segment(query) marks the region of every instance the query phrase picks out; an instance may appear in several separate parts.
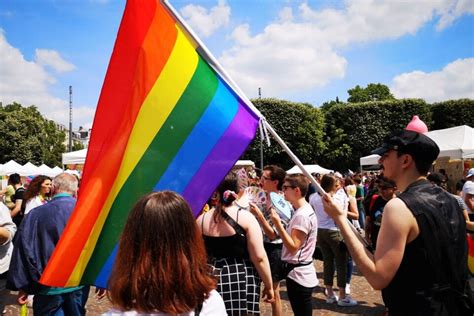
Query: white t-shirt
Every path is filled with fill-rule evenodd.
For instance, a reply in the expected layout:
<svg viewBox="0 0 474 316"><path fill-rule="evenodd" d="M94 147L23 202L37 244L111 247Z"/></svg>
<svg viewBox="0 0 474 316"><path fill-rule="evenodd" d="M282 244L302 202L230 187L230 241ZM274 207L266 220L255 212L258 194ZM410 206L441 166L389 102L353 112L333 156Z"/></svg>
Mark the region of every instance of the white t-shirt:
<svg viewBox="0 0 474 316"><path fill-rule="evenodd" d="M45 204L45 202L41 200L42 199L38 196L35 196L37 197L31 199L26 203L25 208L24 214L26 215L27 214L33 209L44 204Z"/></svg>
<svg viewBox="0 0 474 316"><path fill-rule="evenodd" d="M4 272L8 271L11 259L12 252L13 250L13 246L12 239L17 229L16 225L13 222L10 214L10 210L0 201L0 227L7 229L10 233L10 238L4 243L0 247L0 274L4 273Z"/></svg>
<svg viewBox="0 0 474 316"><path fill-rule="evenodd" d="M318 224L318 228L333 230L339 230L333 219L325 212L321 196L317 193L315 193L310 196L310 203L317 217ZM334 201L342 207L347 214L348 202L345 201L348 200L347 195L343 194L338 194L336 193L333 197ZM344 209L344 205L346 206Z"/></svg>
<svg viewBox="0 0 474 316"><path fill-rule="evenodd" d="M283 245L282 256L282 260L293 264L311 262L313 261L313 254L315 249L317 237L318 222L313 210L309 204L306 204L295 211L290 221L286 231L291 235L292 230L295 229L299 230L307 234L307 237L302 246L293 256ZM316 274L315 268L313 264L306 265L294 268L288 275L289 278L301 285L305 287L314 287L318 285L318 280Z"/></svg>
<svg viewBox="0 0 474 316"><path fill-rule="evenodd" d="M324 208L323 203L321 197L318 193L315 193L310 196L310 204L312 207L316 215L318 223L318 228L333 230L338 230L338 228L335 223L333 219L324 211Z"/></svg>
<svg viewBox="0 0 474 316"><path fill-rule="evenodd" d="M341 188L334 194L333 199L339 203L341 205L342 205L343 210L346 212L348 211L349 202L349 198L343 189Z"/></svg>
<svg viewBox="0 0 474 316"><path fill-rule="evenodd" d="M467 193L468 194L474 195L474 182L472 181L466 181L464 185L462 190L464 198L465 197ZM474 210L468 208L467 206L467 211L470 213L474 213ZM474 199L474 197L471 198Z"/></svg>
<svg viewBox="0 0 474 316"><path fill-rule="evenodd" d="M212 290L209 295L208 299L203 302L203 306L201 310L200 315L206 316L223 315L227 315L224 302L221 296L216 290ZM124 311L126 312L121 311L111 310L101 315L121 315L128 316L143 315L164 316L171 314L160 313L144 314L138 313L135 311ZM178 315L187 316L194 316L196 312L192 311L191 312L180 314Z"/></svg>

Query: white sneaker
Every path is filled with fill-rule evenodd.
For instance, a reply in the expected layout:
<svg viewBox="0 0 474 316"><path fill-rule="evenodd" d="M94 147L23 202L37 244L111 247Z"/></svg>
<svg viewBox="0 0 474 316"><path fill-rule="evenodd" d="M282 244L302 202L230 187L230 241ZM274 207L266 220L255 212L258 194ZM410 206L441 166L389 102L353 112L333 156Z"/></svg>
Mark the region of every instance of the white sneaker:
<svg viewBox="0 0 474 316"><path fill-rule="evenodd" d="M358 302L351 298L350 295L346 295L344 299L341 299L337 301L338 306L345 307L355 306L359 303Z"/></svg>
<svg viewBox="0 0 474 316"><path fill-rule="evenodd" d="M338 302L338 297L336 295L332 295L334 296L329 297L326 299L326 303L331 304Z"/></svg>
<svg viewBox="0 0 474 316"><path fill-rule="evenodd" d="M348 282L345 287L345 292L347 295L351 294L350 285Z"/></svg>

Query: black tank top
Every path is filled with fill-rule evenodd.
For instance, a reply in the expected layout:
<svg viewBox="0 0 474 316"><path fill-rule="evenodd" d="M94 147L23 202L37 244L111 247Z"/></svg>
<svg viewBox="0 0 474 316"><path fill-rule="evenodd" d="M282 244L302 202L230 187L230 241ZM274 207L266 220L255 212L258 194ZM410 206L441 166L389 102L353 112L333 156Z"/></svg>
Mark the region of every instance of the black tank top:
<svg viewBox="0 0 474 316"><path fill-rule="evenodd" d="M433 301L430 296L438 285L450 284L456 291L463 291L463 282L466 278L467 249L465 243L465 222L457 201L448 193L438 187L433 185L426 180L420 180L411 184L399 197L406 205L415 217L420 231L418 236L411 242L406 245L404 255L400 266L390 284L382 291L383 300L389 311L389 315L433 315L439 313L433 312ZM459 315L456 307L449 307L450 303L445 304L450 315ZM450 295L451 291L447 294L440 294L443 296Z"/></svg>
<svg viewBox="0 0 474 316"><path fill-rule="evenodd" d="M235 221L231 218L232 223L229 222L236 232L234 235L220 237L203 235L204 240L206 249L209 259L219 259L228 258L245 259L249 259L249 255L247 247L247 239L244 233L244 229ZM205 214L204 213L201 224L203 228ZM237 213L237 222L238 220L238 216L240 208Z"/></svg>

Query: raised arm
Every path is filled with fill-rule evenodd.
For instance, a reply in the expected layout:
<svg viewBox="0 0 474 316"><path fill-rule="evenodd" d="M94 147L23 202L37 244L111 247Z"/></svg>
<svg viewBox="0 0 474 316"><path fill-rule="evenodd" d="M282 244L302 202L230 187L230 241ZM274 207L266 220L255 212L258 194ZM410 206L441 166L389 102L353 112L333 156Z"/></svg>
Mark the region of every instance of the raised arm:
<svg viewBox="0 0 474 316"><path fill-rule="evenodd" d="M375 254L371 254L350 228L342 210L336 203L334 203L329 195L325 195L323 200L325 206L325 210L335 221L340 229L352 257L361 272L373 288L379 290L384 288L388 285L395 275L401 263L403 256L407 240L413 239L414 234L418 233L415 219L402 201L397 198L390 200L384 208L384 215L377 241L377 248Z"/></svg>
<svg viewBox="0 0 474 316"><path fill-rule="evenodd" d="M281 238L286 249L288 249L293 256L301 247L306 239L307 234L301 230L295 229L291 230L291 235L287 233L283 225L279 216L276 212L274 208L270 208L271 215L271 219L274 224L277 231Z"/></svg>
<svg viewBox="0 0 474 316"><path fill-rule="evenodd" d="M251 212L255 217L259 223L263 230L266 236L271 240L275 240L278 236L271 225L268 222L262 212L258 207L257 205L253 203L249 203Z"/></svg>

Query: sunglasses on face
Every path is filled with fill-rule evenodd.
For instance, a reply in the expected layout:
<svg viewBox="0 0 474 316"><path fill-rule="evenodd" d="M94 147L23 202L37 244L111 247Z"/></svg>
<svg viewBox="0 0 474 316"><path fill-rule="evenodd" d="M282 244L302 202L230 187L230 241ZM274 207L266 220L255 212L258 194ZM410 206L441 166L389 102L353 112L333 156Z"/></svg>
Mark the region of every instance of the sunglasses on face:
<svg viewBox="0 0 474 316"><path fill-rule="evenodd" d="M296 187L297 186L287 185L283 185L282 187L283 191L284 191L289 188L295 189Z"/></svg>

